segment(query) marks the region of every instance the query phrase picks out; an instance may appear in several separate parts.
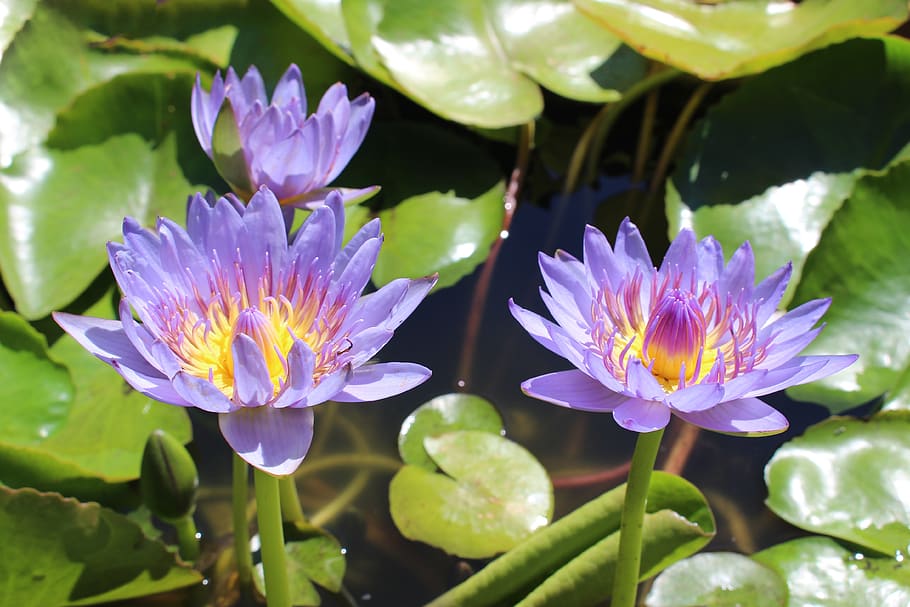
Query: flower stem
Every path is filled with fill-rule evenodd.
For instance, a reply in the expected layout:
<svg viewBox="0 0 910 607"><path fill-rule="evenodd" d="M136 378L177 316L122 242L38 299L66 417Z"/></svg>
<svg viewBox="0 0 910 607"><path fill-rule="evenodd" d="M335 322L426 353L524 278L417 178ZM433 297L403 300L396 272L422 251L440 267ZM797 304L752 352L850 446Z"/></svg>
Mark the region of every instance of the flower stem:
<svg viewBox="0 0 910 607"><path fill-rule="evenodd" d="M247 515L247 508L249 488L248 483L248 464L235 453L233 457L232 480L232 501L235 557L236 561L239 581L242 587L248 587L252 578L252 556L250 551L249 530Z"/></svg>
<svg viewBox="0 0 910 607"><path fill-rule="evenodd" d="M197 535L197 528L191 514L174 521L173 522L177 532L180 558L189 562L196 560L199 556L200 550Z"/></svg>
<svg viewBox="0 0 910 607"><path fill-rule="evenodd" d="M640 570L643 525L649 485L657 454L664 431L662 430L639 434L633 455L623 507L620 531L620 542L610 607L634 607L635 603Z"/></svg>
<svg viewBox="0 0 910 607"><path fill-rule="evenodd" d="M284 537L282 525L280 491L280 482L278 478L254 468L255 491L257 506L257 514L267 603L268 607L291 607L285 553Z"/></svg>
<svg viewBox="0 0 910 607"><path fill-rule="evenodd" d="M300 502L294 477L290 475L279 479L280 498L281 504L282 517L285 522L305 522L306 518L303 512Z"/></svg>

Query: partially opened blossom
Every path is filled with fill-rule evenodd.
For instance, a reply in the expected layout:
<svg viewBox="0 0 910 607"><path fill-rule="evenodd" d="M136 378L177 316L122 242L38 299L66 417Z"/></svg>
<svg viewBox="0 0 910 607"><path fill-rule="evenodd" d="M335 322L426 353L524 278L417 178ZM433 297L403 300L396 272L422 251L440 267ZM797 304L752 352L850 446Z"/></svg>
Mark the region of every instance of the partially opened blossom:
<svg viewBox="0 0 910 607"><path fill-rule="evenodd" d="M672 414L700 427L730 434L761 435L784 431L789 424L783 415L757 397L833 374L851 364L857 356L797 356L822 330L816 326L831 300L812 300L783 315L774 314L791 275L791 264L782 267L755 286L755 262L749 243L742 244L726 265L720 245L711 236L698 242L690 229L679 232L659 268L655 268L637 227L627 219L621 224L613 248L601 232L588 225L584 236L584 262L563 251L538 257L547 290L540 293L556 324L509 301L512 314L537 342L570 361L576 368L532 378L521 384L525 394L562 406L597 412L612 412L616 423L632 431L649 432L666 427Z"/></svg>
<svg viewBox="0 0 910 607"><path fill-rule="evenodd" d="M300 69L292 63L276 86L270 102L261 76L255 66L251 66L241 80L230 67L224 79L216 72L210 92L204 90L198 75L192 94L191 105L192 120L197 138L222 175L242 198L247 199L263 185L271 189L282 204L312 208L322 203L330 190L326 188L342 171L360 146L367 132L375 106L374 99L365 93L350 101L343 83L335 83L323 96L315 113L307 117L307 104ZM212 148L215 125L225 106L230 110L222 119L233 120L234 136L225 135L226 142ZM379 188L371 187L357 190L340 190L345 201L366 197ZM239 139L240 151L233 150L234 139Z"/></svg>
<svg viewBox="0 0 910 607"><path fill-rule="evenodd" d="M190 200L186 229L167 219L159 219L155 231L142 228L130 217L123 222L124 243L109 243L110 264L123 294L118 321L56 313L55 320L91 353L115 368L133 388L159 401L218 413L221 431L232 448L251 465L277 476L296 470L311 443L313 428L312 406L327 401L371 401L399 394L427 380L431 371L415 363L368 363L434 285L436 276L416 280L398 279L367 295L360 294L368 282L382 242L378 219L367 224L342 248L344 217L341 196L329 194L325 205L313 211L289 245L279 202L268 189L262 188L246 206L229 199L207 200L198 194Z"/></svg>

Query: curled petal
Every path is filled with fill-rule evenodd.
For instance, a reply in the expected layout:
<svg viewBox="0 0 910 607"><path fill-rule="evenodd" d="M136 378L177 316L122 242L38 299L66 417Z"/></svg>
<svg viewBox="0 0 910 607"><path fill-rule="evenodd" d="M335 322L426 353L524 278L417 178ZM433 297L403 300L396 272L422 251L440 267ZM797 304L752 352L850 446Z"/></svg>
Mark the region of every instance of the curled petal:
<svg viewBox="0 0 910 607"><path fill-rule="evenodd" d="M627 401L628 397L610 390L597 381L579 370L570 370L553 373L532 378L521 384L522 391L529 396L564 407L595 412L608 412Z"/></svg>
<svg viewBox="0 0 910 607"><path fill-rule="evenodd" d="M226 441L235 452L248 463L258 469L276 476L289 475L297 469L304 458L312 442L314 417L312 408L288 408L276 409L269 407L241 408L235 412L219 414L219 426Z"/></svg>
<svg viewBox="0 0 910 607"><path fill-rule="evenodd" d="M429 378L431 374L430 370L420 365L411 363L377 363L363 366L355 370L348 380L344 388L331 397L334 401L345 402L363 402L379 400L400 394L421 384Z"/></svg>
<svg viewBox="0 0 910 607"><path fill-rule="evenodd" d="M181 371L172 378L172 383L175 390L182 398L196 407L205 411L216 413L222 413L232 411L239 408L229 398L210 382Z"/></svg>
<svg viewBox="0 0 910 607"><path fill-rule="evenodd" d="M774 408L760 400L755 398L744 398L722 403L710 409L688 413L677 412L677 415L688 422L706 429L728 434L752 436L763 436L777 434L786 430L789 424L786 418Z"/></svg>
<svg viewBox="0 0 910 607"><path fill-rule="evenodd" d="M668 424L671 413L670 408L665 404L661 402L632 398L621 404L613 410L613 417L617 424L626 429L637 432L650 432L662 429Z"/></svg>

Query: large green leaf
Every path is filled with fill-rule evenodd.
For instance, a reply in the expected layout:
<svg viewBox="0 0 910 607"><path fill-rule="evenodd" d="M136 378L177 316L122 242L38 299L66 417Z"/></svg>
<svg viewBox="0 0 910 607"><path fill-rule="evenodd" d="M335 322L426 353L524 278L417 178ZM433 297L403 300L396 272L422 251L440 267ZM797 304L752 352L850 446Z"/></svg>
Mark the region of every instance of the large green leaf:
<svg viewBox="0 0 910 607"><path fill-rule="evenodd" d="M645 75L645 64L641 56L631 53L576 10L569 0L438 0L431 3L413 0L273 0L284 12L341 58L356 61L357 65L379 80L398 89L445 118L472 125L494 128L530 122L541 112L543 101L538 84L564 96L587 101L615 101L623 90Z"/></svg>
<svg viewBox="0 0 910 607"><path fill-rule="evenodd" d="M809 385L790 389L797 398L827 403L836 412L878 396L892 388L910 361L910 342L905 337L910 329L910 320L904 312L901 303L910 300L910 272L905 261L906 252L910 249L910 203L906 194L910 185L910 161L895 165L884 175L869 175L858 181L852 194L827 226L818 245L806 260L801 281L794 296L795 303L821 297L833 297L833 303L825 316L826 328L808 348L806 353L860 353L859 360L843 372Z"/></svg>
<svg viewBox="0 0 910 607"><path fill-rule="evenodd" d="M465 430L424 438L424 446L428 454L446 475L432 472L418 466L406 465L394 476L389 489L390 509L395 524L405 537L425 542L462 557L483 558L508 550L535 530L547 524L552 516L553 502L552 487L545 470L530 453L515 443L495 434L482 431Z"/></svg>
<svg viewBox="0 0 910 607"><path fill-rule="evenodd" d="M699 2L688 0L574 0L578 6L597 20L609 31L646 56L682 69L708 80L730 78L758 72L789 61L809 51L850 38L884 33L896 28L907 18L907 4L902 0L805 0L799 3L779 0L727 0Z"/></svg>
<svg viewBox="0 0 910 607"><path fill-rule="evenodd" d="M91 36L70 20L45 5L39 4L33 16L18 33L4 55L0 64L0 142L0 167L8 167L15 155L43 141L55 124L56 115L82 93L118 75L130 72L171 75L178 73L196 74L198 62L177 53L109 52L89 44ZM118 112L130 114L130 107L121 107Z"/></svg>
<svg viewBox="0 0 910 607"><path fill-rule="evenodd" d="M501 415L490 402L476 395L460 393L451 393L436 397L420 406L407 417L402 424L398 439L399 452L404 463L419 466L431 471L436 470L436 465L424 447L424 439L429 436L433 436L456 430L472 430L483 431L495 434L504 434Z"/></svg>
<svg viewBox="0 0 910 607"><path fill-rule="evenodd" d="M321 604L321 599L314 583L336 592L340 590L346 567L345 552L334 537L323 533L315 533L307 539L289 541L285 544L286 562L290 584L290 595L292 604L296 606L317 606ZM262 562L254 567L254 581L258 589L265 595L265 588Z"/></svg>
<svg viewBox="0 0 910 607"><path fill-rule="evenodd" d="M698 554L672 565L657 577L645 601L646 607L781 607L786 604L787 590L785 582L777 573L746 556L734 553L717 552Z"/></svg>
<svg viewBox="0 0 910 607"><path fill-rule="evenodd" d="M905 553L910 545L910 495L904 489L907 472L910 468L910 421L895 419L875 419L864 421L847 418L832 418L808 429L804 436L791 440L778 450L766 467L765 476L769 491L768 506L777 514L792 524L804 529L837 537L885 554Z"/></svg>
<svg viewBox="0 0 910 607"><path fill-rule="evenodd" d="M0 174L0 270L19 311L28 318L38 318L73 301L107 264L105 242L119 238L123 217L132 216L147 224L159 215L181 218L184 214L187 194L193 191L176 164L173 134L155 151L138 135L128 134L109 138L103 144L82 147L69 151L51 151L37 148L17 157L13 165Z"/></svg>
<svg viewBox="0 0 910 607"><path fill-rule="evenodd" d="M359 153L341 176L339 182L360 184L379 183L383 187L377 199L381 207L377 214L349 213L352 230L358 217L363 222L378 214L382 221L385 241L372 278L379 285L402 276L417 277L440 272L439 286L449 286L470 272L485 259L502 226L504 185L497 164L485 151L466 140L442 129L409 122L393 122L378 125L371 131Z"/></svg>
<svg viewBox="0 0 910 607"><path fill-rule="evenodd" d="M123 488L111 485L138 478L142 454L148 436L156 429L163 429L182 443L190 442L192 435L188 414L182 408L153 401L131 389L112 368L91 356L69 336L63 336L50 349L51 357L66 365L75 387L75 399L66 418L43 440L22 446L0 443L0 481L11 486L31 486L90 499L117 499ZM109 291L99 302L85 312L89 315L111 318L115 315L111 295Z"/></svg>
<svg viewBox="0 0 910 607"><path fill-rule="evenodd" d="M373 274L373 280L380 285L402 276L414 278L439 272L438 288L450 286L469 273L487 257L490 247L499 234L502 223L504 186L500 184L474 200L457 197L451 192L445 193L433 192L408 199L393 208L379 213L386 238Z"/></svg>
<svg viewBox="0 0 910 607"><path fill-rule="evenodd" d="M536 605L597 605L609 596L618 552L620 522L626 486L621 485L592 500L550 525L539 530L522 543L490 563L470 578L430 603L432 607L482 607L507 604ZM714 518L704 497L689 481L656 470L651 479L644 524L641 579L651 577L672 563L689 556L705 545L715 534Z"/></svg>
<svg viewBox="0 0 910 607"><path fill-rule="evenodd" d="M870 557L842 547L829 538L812 537L790 541L762 551L754 555L755 560L777 571L787 582L789 593L787 607L857 607L861 606L890 607L904 607L910 603L910 568L904 559Z"/></svg>
<svg viewBox="0 0 910 607"><path fill-rule="evenodd" d="M859 172L843 174L816 173L807 178L770 188L765 192L736 205L721 204L701 207L694 211L682 201L672 182L667 183L666 204L670 233L675 234L683 228L690 228L700 235L713 235L721 242L728 257L745 241L749 241L755 254L756 275L760 280L786 263L792 263L793 272L781 304L786 307L800 279L805 259L818 243L825 226L852 190Z"/></svg>
<svg viewBox="0 0 910 607"><path fill-rule="evenodd" d="M9 45L16 34L33 13L37 4L37 0L8 0L5 4L5 12L0 18L0 59L2 59L3 53Z"/></svg>
<svg viewBox="0 0 910 607"><path fill-rule="evenodd" d="M88 604L119 600L167 591L201 582L202 574L176 561L176 556L161 543L144 536L140 527L122 515L93 503L85 504L53 494L40 493L30 489L14 490L0 486L0 534L4 538L0 545L0 576L3 580L3 604L21 607L45 607Z"/></svg>
<svg viewBox="0 0 910 607"><path fill-rule="evenodd" d="M0 443L12 445L32 445L45 439L56 431L67 416L75 391L69 373L66 368L48 358L46 341L43 336L27 324L23 318L12 312L0 312L0 404Z"/></svg>
<svg viewBox="0 0 910 607"><path fill-rule="evenodd" d="M694 209L707 205L735 204L762 194L771 188L812 177L815 173L848 173L858 168L883 169L910 141L910 113L906 112L904 100L910 97L910 40L890 38L854 40L818 51L751 79L712 107L690 134L672 179L683 201ZM817 195L796 191L791 195L789 209L805 203L815 207Z"/></svg>

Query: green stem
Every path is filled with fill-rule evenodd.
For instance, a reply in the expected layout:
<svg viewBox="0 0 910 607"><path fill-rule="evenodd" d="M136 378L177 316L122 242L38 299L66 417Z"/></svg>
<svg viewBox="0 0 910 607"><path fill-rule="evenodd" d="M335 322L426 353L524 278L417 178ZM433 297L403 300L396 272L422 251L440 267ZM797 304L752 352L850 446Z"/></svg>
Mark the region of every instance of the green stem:
<svg viewBox="0 0 910 607"><path fill-rule="evenodd" d="M622 98L615 102L604 106L591 122L582 135L571 156L565 181L564 192L567 193L574 190L578 184L587 158L587 180L593 179L606 139L613 125L625 108L650 91L681 74L679 70L672 68L665 68L650 74L624 92Z"/></svg>
<svg viewBox="0 0 910 607"><path fill-rule="evenodd" d="M190 562L195 561L199 556L200 551L199 542L197 535L197 528L191 514L174 521L173 522L177 532L180 557L185 561Z"/></svg>
<svg viewBox="0 0 910 607"><path fill-rule="evenodd" d="M281 512L280 483L278 478L260 470L254 469L255 492L257 505L257 515L267 602L267 607L291 607Z"/></svg>
<svg viewBox="0 0 910 607"><path fill-rule="evenodd" d="M635 603L640 571L642 540L642 532L649 485L657 454L664 431L662 430L639 434L633 455L623 507L620 531L620 543L611 601L611 607L634 607Z"/></svg>
<svg viewBox="0 0 910 607"><path fill-rule="evenodd" d="M237 565L238 576L241 586L248 587L252 578L252 556L250 551L249 530L247 515L247 504L249 500L248 473L248 464L235 453L233 457L232 490L232 501L235 557Z"/></svg>
<svg viewBox="0 0 910 607"><path fill-rule="evenodd" d="M292 476L286 476L279 479L280 498L282 517L285 522L305 522L306 518L303 512L300 502L294 477Z"/></svg>

